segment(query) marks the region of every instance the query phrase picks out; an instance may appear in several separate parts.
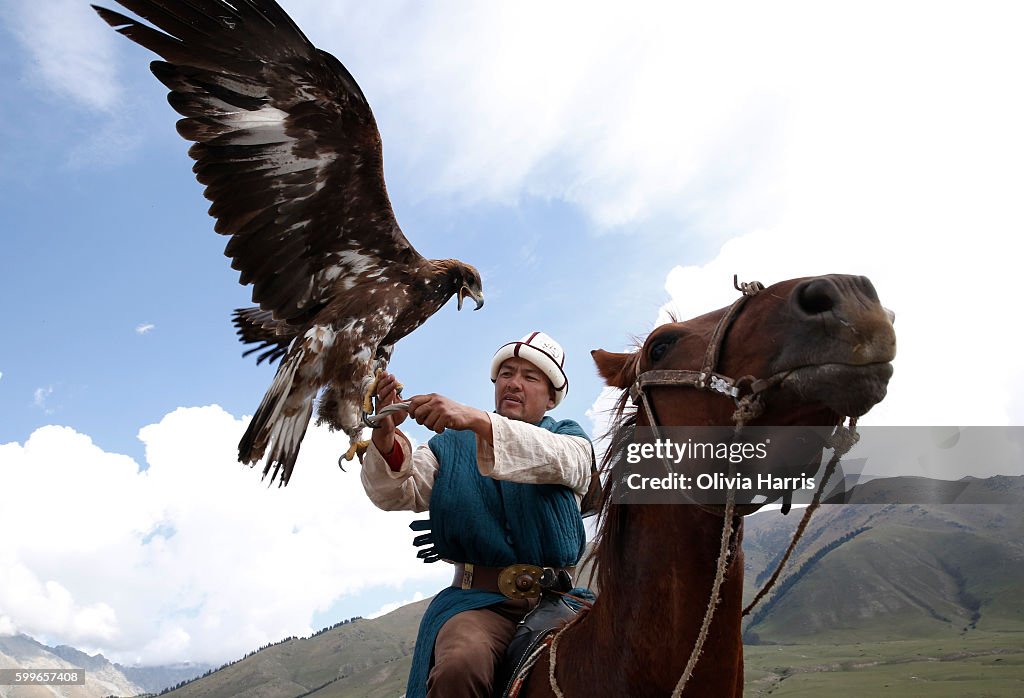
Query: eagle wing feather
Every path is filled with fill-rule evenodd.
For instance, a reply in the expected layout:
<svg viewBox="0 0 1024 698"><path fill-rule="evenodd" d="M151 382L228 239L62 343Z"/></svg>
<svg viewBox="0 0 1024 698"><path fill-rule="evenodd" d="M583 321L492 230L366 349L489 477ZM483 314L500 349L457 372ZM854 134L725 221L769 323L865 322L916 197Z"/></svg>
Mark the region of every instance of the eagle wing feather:
<svg viewBox="0 0 1024 698"><path fill-rule="evenodd" d="M196 179L204 186L217 232L229 237L225 250L259 307L235 310L234 322L241 339L261 361L278 362L277 373L239 443L239 460L248 464L266 459L264 473L284 484L289 481L317 394L326 387L319 404L319 420L357 440L361 432L362 378L388 362L394 343L419 326L455 293L468 293L482 306L482 290L477 269L456 260L424 260L406 239L395 218L384 181L381 140L368 101L347 69L333 56L314 47L275 0L115 0L153 26L105 8L93 7L112 28L163 58L150 64L153 74L169 89L168 102L181 116L177 132L194 143L189 150Z"/></svg>
<svg viewBox="0 0 1024 698"><path fill-rule="evenodd" d="M368 270L400 265L414 268L424 261L401 232L388 198L383 173L381 140L369 104L353 77L335 57L316 48L275 2L248 0L116 0L121 5L153 24L154 28L113 11L93 6L104 20L122 34L164 58L151 64L152 72L170 90L168 101L183 118L178 123L179 134L195 143L189 150L197 180L204 185L218 233L232 236L225 249L243 284L253 284L253 301L278 320L300 324L331 299L336 285Z"/></svg>

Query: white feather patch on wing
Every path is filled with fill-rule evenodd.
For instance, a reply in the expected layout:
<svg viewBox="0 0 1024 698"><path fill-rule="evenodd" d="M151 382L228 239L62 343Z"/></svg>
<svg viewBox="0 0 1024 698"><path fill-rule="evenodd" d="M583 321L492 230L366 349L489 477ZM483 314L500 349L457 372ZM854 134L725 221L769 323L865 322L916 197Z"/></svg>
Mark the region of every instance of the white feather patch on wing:
<svg viewBox="0 0 1024 698"><path fill-rule="evenodd" d="M373 268L377 265L377 261L373 258L356 251L344 251L337 255L339 265L351 275L361 274Z"/></svg>
<svg viewBox="0 0 1024 698"><path fill-rule="evenodd" d="M246 110L234 111L225 115L221 120L225 123L233 125L241 129L251 129L275 126L284 134L283 126L288 116L286 112L269 105L265 105L257 110Z"/></svg>

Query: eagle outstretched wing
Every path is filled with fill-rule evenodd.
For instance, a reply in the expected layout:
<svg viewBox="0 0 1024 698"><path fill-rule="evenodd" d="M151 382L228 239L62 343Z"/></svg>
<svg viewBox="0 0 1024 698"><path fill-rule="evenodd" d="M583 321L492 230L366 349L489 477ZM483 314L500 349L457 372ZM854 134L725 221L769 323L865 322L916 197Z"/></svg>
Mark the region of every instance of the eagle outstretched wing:
<svg viewBox="0 0 1024 698"><path fill-rule="evenodd" d="M336 280L388 265L416 266L424 261L401 232L387 195L383 172L381 141L371 109L355 80L337 59L313 45L276 2L250 0L116 0L121 5L157 26L162 32L116 12L93 6L114 29L164 58L151 64L152 73L169 89L168 102L183 117L176 126L183 137L195 142L188 152L196 162L193 170L212 204L208 212L217 219L215 231L232 237L225 249L243 284L253 284L253 301L277 319L300 325L332 298Z"/></svg>
<svg viewBox="0 0 1024 698"><path fill-rule="evenodd" d="M151 64L152 73L170 90L168 101L183 118L176 124L182 137L195 142L189 151L197 180L204 185L217 232L231 237L225 250L258 307L236 311L234 321L243 342L254 345L260 361L279 362L277 374L239 444L239 461L253 464L266 455L264 473L288 482L318 394L325 388L318 419L356 440L362 430L360 385L364 377L387 363L396 342L419 326L454 295L484 303L477 269L456 260L427 260L417 253L398 226L385 187L380 136L365 96L345 67L333 56L316 48L274 0L115 0L154 26L94 5L100 16L120 33L164 58Z"/></svg>

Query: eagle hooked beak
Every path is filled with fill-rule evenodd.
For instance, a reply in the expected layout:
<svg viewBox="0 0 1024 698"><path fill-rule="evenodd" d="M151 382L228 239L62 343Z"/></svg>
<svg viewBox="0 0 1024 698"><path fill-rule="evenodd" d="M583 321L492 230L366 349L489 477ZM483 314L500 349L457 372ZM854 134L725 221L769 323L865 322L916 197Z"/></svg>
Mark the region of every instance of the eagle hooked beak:
<svg viewBox="0 0 1024 698"><path fill-rule="evenodd" d="M458 304L457 309L461 311L465 297L472 297L476 305L474 310L478 310L483 307L484 303L483 295L482 291L477 292L466 285L460 287L458 294Z"/></svg>

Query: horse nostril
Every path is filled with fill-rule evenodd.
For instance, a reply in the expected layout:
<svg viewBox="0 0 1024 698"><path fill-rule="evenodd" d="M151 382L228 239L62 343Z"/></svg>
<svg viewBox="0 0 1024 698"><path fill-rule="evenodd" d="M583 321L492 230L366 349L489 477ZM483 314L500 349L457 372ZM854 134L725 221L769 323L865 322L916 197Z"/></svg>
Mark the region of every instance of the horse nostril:
<svg viewBox="0 0 1024 698"><path fill-rule="evenodd" d="M818 315L832 310L839 301L839 291L833 282L827 279L814 279L796 288L796 301L799 308L809 315Z"/></svg>

